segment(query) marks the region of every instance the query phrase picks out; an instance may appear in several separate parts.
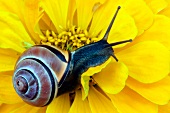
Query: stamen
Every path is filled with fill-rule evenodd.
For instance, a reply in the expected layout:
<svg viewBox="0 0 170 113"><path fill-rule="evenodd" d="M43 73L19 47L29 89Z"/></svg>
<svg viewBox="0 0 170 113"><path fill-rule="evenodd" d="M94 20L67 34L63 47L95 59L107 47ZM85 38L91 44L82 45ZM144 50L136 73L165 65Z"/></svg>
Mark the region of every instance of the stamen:
<svg viewBox="0 0 170 113"><path fill-rule="evenodd" d="M57 38L57 36L53 30L52 32L52 36L55 38Z"/></svg>
<svg viewBox="0 0 170 113"><path fill-rule="evenodd" d="M40 39L44 42L46 42L47 41L47 37L43 36L44 35L39 35Z"/></svg>
<svg viewBox="0 0 170 113"><path fill-rule="evenodd" d="M47 30L46 33L46 37L49 37L50 35L51 34L49 30Z"/></svg>
<svg viewBox="0 0 170 113"><path fill-rule="evenodd" d="M85 30L83 30L79 27L73 26L69 28L70 29L65 30L58 34L53 31L47 30L46 32L45 30L45 35L43 36L44 35L39 35L39 36L41 40L41 42L39 43L44 44L53 45L62 49L72 51L76 50L76 49L88 44L93 43L99 41L99 38L97 37L90 37L88 32L85 28Z"/></svg>

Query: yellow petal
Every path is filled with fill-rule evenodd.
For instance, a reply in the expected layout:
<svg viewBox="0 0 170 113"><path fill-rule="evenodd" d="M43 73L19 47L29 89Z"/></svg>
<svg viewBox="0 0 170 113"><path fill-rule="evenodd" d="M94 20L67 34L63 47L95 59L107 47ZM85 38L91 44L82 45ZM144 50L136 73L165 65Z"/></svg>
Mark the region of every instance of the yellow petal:
<svg viewBox="0 0 170 113"><path fill-rule="evenodd" d="M39 110L43 108L31 106L31 105L26 104L10 112L11 113L38 113Z"/></svg>
<svg viewBox="0 0 170 113"><path fill-rule="evenodd" d="M46 107L36 108L29 105L27 105L24 103L18 103L16 104L2 104L0 107L0 113L18 113L16 112L21 113L46 113Z"/></svg>
<svg viewBox="0 0 170 113"><path fill-rule="evenodd" d="M46 113L57 113L55 112L64 113L68 113L68 112L70 108L70 104L69 95L68 94L64 94L56 98L52 101L50 105L48 105Z"/></svg>
<svg viewBox="0 0 170 113"><path fill-rule="evenodd" d="M168 102L168 104L160 106L158 106L158 113L170 113L170 102Z"/></svg>
<svg viewBox="0 0 170 113"><path fill-rule="evenodd" d="M90 89L88 97L89 103L92 113L118 113L118 112L114 106L113 105L111 101L106 97L99 92L95 89L92 87L90 87Z"/></svg>
<svg viewBox="0 0 170 113"><path fill-rule="evenodd" d="M158 41L163 44L170 50L170 38L167 37L170 37L170 28L169 30L170 22L170 18L167 17L162 15L155 15L154 21L153 25L140 36L136 38L135 38L134 42L139 42L149 40L154 41L152 40L157 41Z"/></svg>
<svg viewBox="0 0 170 113"><path fill-rule="evenodd" d="M73 103L68 113L91 113L91 112L88 101L87 99L83 100L82 101L81 92L82 91L78 90L76 91L76 95Z"/></svg>
<svg viewBox="0 0 170 113"><path fill-rule="evenodd" d="M87 27L88 27L91 20L94 12L93 13L93 9L94 5L98 2L95 0L84 0L86 1L82 0L76 0L77 14L78 27L80 27L82 29L87 29Z"/></svg>
<svg viewBox="0 0 170 113"><path fill-rule="evenodd" d="M21 53L18 53L18 52L11 49L8 49L0 48L0 55L1 53L0 57L2 55L10 56L13 57L11 56L15 57L19 57L17 56Z"/></svg>
<svg viewBox="0 0 170 113"><path fill-rule="evenodd" d="M125 0L127 1L121 0L122 3L124 7L128 14L129 14L134 18L136 25L138 29L138 35L142 34L142 33L152 25L153 19L153 14L149 7L146 4L143 0Z"/></svg>
<svg viewBox="0 0 170 113"><path fill-rule="evenodd" d="M40 38L39 38L38 34L35 33L40 33L41 35L41 32L39 26L38 27L37 23L39 19L40 14L38 13L40 13L39 10L39 0L25 0L24 3L25 1L24 6L24 12L23 14L25 23L28 30L31 35L33 40L38 43L40 42Z"/></svg>
<svg viewBox="0 0 170 113"><path fill-rule="evenodd" d="M93 16L93 20L92 20L89 32L90 36L93 37L97 36L100 32L104 29L105 32L112 18L115 13L118 6L115 1L107 0L106 1L106 2L99 7L96 11ZM103 34L102 36L104 36Z"/></svg>
<svg viewBox="0 0 170 113"><path fill-rule="evenodd" d="M128 70L126 66L121 62L113 62L109 64L108 63L107 67L105 67L102 71L98 73L93 76L94 78L94 79L103 91L111 94L116 94L120 92L125 86L125 83L128 76Z"/></svg>
<svg viewBox="0 0 170 113"><path fill-rule="evenodd" d="M145 0L145 1L147 4L156 15L158 13L166 7L167 7L168 3L167 4L166 0Z"/></svg>
<svg viewBox="0 0 170 113"><path fill-rule="evenodd" d="M43 8L50 18L55 26L58 32L60 33L62 30L63 28L65 31L67 24L67 16L68 10L69 0L63 0L65 1L57 0L42 0L42 6Z"/></svg>
<svg viewBox="0 0 170 113"><path fill-rule="evenodd" d="M46 108L48 107L42 107L35 113L46 113Z"/></svg>
<svg viewBox="0 0 170 113"><path fill-rule="evenodd" d="M5 71L9 71L13 70L17 59L18 59L18 53L17 52L10 49L4 49L0 48L0 72ZM0 74L1 76L2 74L3 73Z"/></svg>
<svg viewBox="0 0 170 113"><path fill-rule="evenodd" d="M17 58L16 57L4 55L0 54L0 71L4 71L13 70L14 69Z"/></svg>
<svg viewBox="0 0 170 113"><path fill-rule="evenodd" d="M106 62L100 65L95 67L91 67L85 72L80 76L93 76L94 74L99 72L109 64L113 58L111 56Z"/></svg>
<svg viewBox="0 0 170 113"><path fill-rule="evenodd" d="M76 10L76 0L70 0L68 10L68 15L67 20L68 18L67 24L68 22L68 27L71 27L75 24L73 22L78 19L73 17L75 16L74 15Z"/></svg>
<svg viewBox="0 0 170 113"><path fill-rule="evenodd" d="M39 22L38 22L40 27L42 31L51 30L55 32L57 32L57 31L54 25L51 20L45 12L44 12L42 17Z"/></svg>
<svg viewBox="0 0 170 113"><path fill-rule="evenodd" d="M27 42L33 44L33 43L29 36L25 30L25 29L18 17L14 14L2 11L0 11L0 25L2 29L0 31L1 34L0 45L1 48L11 48L19 52L23 52L24 50L23 45L22 47L22 42Z"/></svg>
<svg viewBox="0 0 170 113"><path fill-rule="evenodd" d="M167 48L161 44L157 42L153 41L145 41L135 44L135 45L121 51L116 54L117 58L121 61L125 63L129 70L129 75L133 78L141 82L146 83L152 83L160 80L167 76L169 72L169 52Z"/></svg>
<svg viewBox="0 0 170 113"><path fill-rule="evenodd" d="M0 10L9 11L7 12L17 13L19 9L18 5L17 7L17 2L14 0L7 0L9 1L4 0L0 0Z"/></svg>
<svg viewBox="0 0 170 113"><path fill-rule="evenodd" d="M141 95L145 98L152 102L156 104L163 105L167 103L168 103L168 102L170 99L170 77L168 76L158 82L150 84L144 84L137 81L129 77L129 79L127 81L127 86L129 87Z"/></svg>
<svg viewBox="0 0 170 113"><path fill-rule="evenodd" d="M23 102L21 98L18 96L13 87L12 82L12 76L2 75L0 75L0 102L9 104L20 103L18 102Z"/></svg>
<svg viewBox="0 0 170 113"><path fill-rule="evenodd" d="M14 72L14 70L10 70L8 71L4 71L0 72L0 75L5 75L12 76Z"/></svg>
<svg viewBox="0 0 170 113"><path fill-rule="evenodd" d="M109 95L109 96L111 99L113 103L120 113L157 113L158 109L157 105L152 103L144 98L142 97L138 94L132 90L127 87L125 87L119 94L113 95Z"/></svg>
<svg viewBox="0 0 170 113"><path fill-rule="evenodd" d="M38 12L35 9L35 3L36 5L38 0L33 0L33 3L31 0L30 3L32 2L31 6L27 7L26 6L28 6L28 2L29 0L24 1L20 0L10 0L6 1L0 0L0 9L6 11L11 12L17 14L17 15L20 19L20 20L24 26L28 33L33 39L34 37L34 41L37 42L39 41L38 36L34 31L34 28L30 27L36 25L32 23L31 25L30 22L33 22L35 19L33 15ZM32 8L34 9L28 9L30 8ZM30 12L32 10L31 14ZM26 5L25 4L26 2Z"/></svg>
<svg viewBox="0 0 170 113"><path fill-rule="evenodd" d="M0 107L0 113L8 113L19 108L20 107L21 107L25 105L22 101L22 103L12 104L2 104Z"/></svg>
<svg viewBox="0 0 170 113"><path fill-rule="evenodd" d="M167 7L160 12L158 13L164 15L168 17L170 17L170 1L168 0L165 1L169 3L168 4Z"/></svg>

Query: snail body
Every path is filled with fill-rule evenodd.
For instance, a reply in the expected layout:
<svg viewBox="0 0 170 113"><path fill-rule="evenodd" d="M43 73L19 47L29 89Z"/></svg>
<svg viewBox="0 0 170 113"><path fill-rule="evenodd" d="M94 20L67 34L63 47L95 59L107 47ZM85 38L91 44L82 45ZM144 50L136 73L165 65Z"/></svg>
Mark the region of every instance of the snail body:
<svg viewBox="0 0 170 113"><path fill-rule="evenodd" d="M103 50L104 46L109 44L105 41L99 41L99 42L88 45L78 49L76 51L72 52L64 52L55 47L44 45L34 46L24 52L18 60L16 64L13 80L14 87L19 96L26 102L29 104L36 106L44 106L49 104L55 97L68 92L75 90L78 85L80 84L80 80L81 74L85 72L88 68L93 67L99 65L103 63L112 55L113 55L113 51L112 47L108 47Z"/></svg>
<svg viewBox="0 0 170 113"><path fill-rule="evenodd" d="M39 106L37 107L49 105L48 104L55 98L60 95L68 92L73 91L80 85L80 79L81 75L91 67L94 67L102 64L112 56L114 57L117 62L118 60L114 54L114 52L112 46L128 42L130 42L133 40L127 40L119 42L109 44L107 41L108 34L114 21L120 7L118 7L117 11L112 20L109 26L103 39L97 42L86 45L72 52L60 50L60 49L52 46L44 45L37 45L30 48L23 53L19 58L16 64L13 79L13 84L14 88L18 94L25 102L34 106Z"/></svg>

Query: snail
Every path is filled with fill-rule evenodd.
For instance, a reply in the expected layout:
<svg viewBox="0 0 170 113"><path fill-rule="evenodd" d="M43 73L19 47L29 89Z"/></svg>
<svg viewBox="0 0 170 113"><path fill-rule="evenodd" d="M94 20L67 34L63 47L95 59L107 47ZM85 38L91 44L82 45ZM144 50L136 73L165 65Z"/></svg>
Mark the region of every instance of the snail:
<svg viewBox="0 0 170 113"><path fill-rule="evenodd" d="M132 41L131 39L129 40L122 41L109 44L107 41L107 38L113 23L120 8L120 6L119 6L106 32L103 39L97 42L89 44L79 48L76 50L72 52L68 51L64 51L58 48L52 46L44 45L36 45L26 50L19 58L16 64L14 73L13 78L13 84L14 88L19 96L27 103L31 105L39 107L49 105L53 99L60 95L74 90L78 87L80 83L80 79L81 75L91 67L97 66L102 64L112 56L114 57L117 62L118 60L114 54L114 52L112 46Z"/></svg>

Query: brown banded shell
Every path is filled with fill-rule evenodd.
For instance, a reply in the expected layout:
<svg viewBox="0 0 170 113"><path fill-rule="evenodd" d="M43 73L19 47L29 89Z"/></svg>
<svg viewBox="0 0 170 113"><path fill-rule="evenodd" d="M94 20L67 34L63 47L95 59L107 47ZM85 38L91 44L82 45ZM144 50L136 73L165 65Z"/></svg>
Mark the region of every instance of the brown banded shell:
<svg viewBox="0 0 170 113"><path fill-rule="evenodd" d="M56 97L58 90L58 85L63 76L66 75L66 71L68 59L68 53L65 53L58 49L50 46L34 46L27 50L21 55L16 64L16 65L13 78L13 85L16 91L21 98L27 103L31 105L38 106L43 106L47 105Z"/></svg>

